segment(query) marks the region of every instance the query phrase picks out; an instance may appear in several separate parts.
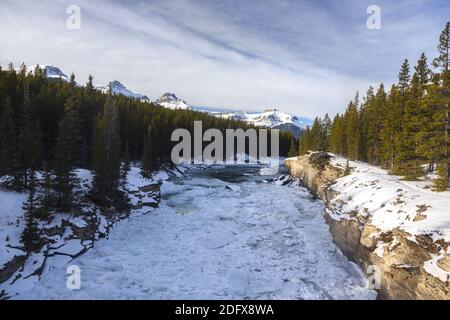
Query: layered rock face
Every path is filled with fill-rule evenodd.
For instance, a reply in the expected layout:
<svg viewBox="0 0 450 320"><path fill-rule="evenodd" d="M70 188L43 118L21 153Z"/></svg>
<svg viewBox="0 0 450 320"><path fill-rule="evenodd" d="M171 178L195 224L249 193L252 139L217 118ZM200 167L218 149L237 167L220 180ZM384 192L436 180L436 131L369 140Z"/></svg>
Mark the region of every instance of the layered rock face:
<svg viewBox="0 0 450 320"><path fill-rule="evenodd" d="M328 164L321 170L311 163L308 155L302 157L286 159L285 164L291 175L301 178L304 185L316 196L323 200L327 207L325 216L335 243L349 259L359 264L368 276L369 280L379 277L379 285L377 289L379 299L450 299L450 286L448 275L450 271L449 256L449 243L442 240L435 240L431 237L423 234L413 235L398 228L394 228L388 231L380 229L372 224L370 212L363 214L359 212L349 212L344 216L335 214L335 210L341 198L339 193L333 189L333 184L340 178L344 176L344 168ZM438 271L430 270L430 266L437 267ZM416 218L421 216L416 214ZM351 195L347 197L351 199Z"/></svg>

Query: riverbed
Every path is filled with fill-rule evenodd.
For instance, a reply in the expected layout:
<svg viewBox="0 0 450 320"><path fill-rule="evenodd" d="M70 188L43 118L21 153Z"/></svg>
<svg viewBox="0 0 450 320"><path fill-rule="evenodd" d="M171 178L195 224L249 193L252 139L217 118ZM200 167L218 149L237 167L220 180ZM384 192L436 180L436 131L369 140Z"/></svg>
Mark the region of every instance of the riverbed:
<svg viewBox="0 0 450 320"><path fill-rule="evenodd" d="M333 242L323 217L324 204L319 200L314 200L307 190L295 183L284 186L268 181L269 177L260 175L260 168L256 166L230 166L191 171L180 178L162 184L162 200L159 207L149 212L131 214L128 219L117 224L108 238L95 242L95 247L69 264L79 266L81 283L80 290L67 289L67 266L49 266L38 284L21 294L16 298L35 299L374 299L376 295L374 291L366 289L365 277L357 265L347 260Z"/></svg>

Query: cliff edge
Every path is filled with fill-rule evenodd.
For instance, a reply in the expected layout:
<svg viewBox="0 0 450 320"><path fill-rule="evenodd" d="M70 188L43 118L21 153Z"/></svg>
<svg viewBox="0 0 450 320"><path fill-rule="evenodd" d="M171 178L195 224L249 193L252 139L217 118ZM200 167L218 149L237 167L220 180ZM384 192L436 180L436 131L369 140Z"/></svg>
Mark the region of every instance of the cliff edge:
<svg viewBox="0 0 450 320"><path fill-rule="evenodd" d="M347 164L346 159L330 154L325 164L318 164L314 152L307 155L286 159L285 164L290 174L301 179L303 184L316 196L323 200L327 207L325 216L335 243L347 257L360 265L366 272L378 291L378 299L450 299L450 192L438 193L430 191L427 181L407 182L389 174L384 170L358 162L351 161Z"/></svg>

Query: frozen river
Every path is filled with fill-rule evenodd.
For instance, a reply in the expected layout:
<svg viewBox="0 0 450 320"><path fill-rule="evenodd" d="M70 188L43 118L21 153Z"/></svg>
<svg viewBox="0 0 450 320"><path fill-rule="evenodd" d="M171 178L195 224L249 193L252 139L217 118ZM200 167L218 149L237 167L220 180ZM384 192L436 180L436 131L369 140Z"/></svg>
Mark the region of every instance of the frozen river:
<svg viewBox="0 0 450 320"><path fill-rule="evenodd" d="M358 267L347 260L333 243L323 216L323 203L312 199L307 191L297 186L284 186L262 182L265 177L258 174L259 168L237 166L231 167L192 171L181 178L164 184L162 188L163 200L158 208L147 214L133 214L129 219L118 224L107 239L102 239L88 252L70 263L79 266L81 273L81 289L73 291L66 288L66 267L54 267L44 274L42 280L28 292L24 292L19 298L52 299L368 299L375 298L375 292L365 289L365 279Z"/></svg>

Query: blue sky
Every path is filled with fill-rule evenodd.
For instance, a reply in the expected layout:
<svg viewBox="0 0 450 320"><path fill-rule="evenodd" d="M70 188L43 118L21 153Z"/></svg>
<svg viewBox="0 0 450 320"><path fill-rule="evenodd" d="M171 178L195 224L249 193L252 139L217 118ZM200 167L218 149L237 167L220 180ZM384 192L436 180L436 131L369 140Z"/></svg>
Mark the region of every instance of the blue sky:
<svg viewBox="0 0 450 320"><path fill-rule="evenodd" d="M431 59L435 56L438 37L450 15L450 2L446 0L384 1L344 0L334 1L268 0L220 0L84 1L39 1L1 0L0 11L0 63L54 64L67 73L74 71L79 82L84 82L91 73L97 83L102 84L115 79L119 80L135 92L143 93L154 99L166 92L173 92L195 105L255 111L270 107L276 107L296 115L309 117L342 111L357 90L364 93L369 85L376 85L382 81L390 85L395 79L402 60L407 57L413 65L422 51ZM81 8L81 30L66 29L66 8L73 3ZM370 30L366 28L367 7L374 4L381 8L381 30Z"/></svg>

